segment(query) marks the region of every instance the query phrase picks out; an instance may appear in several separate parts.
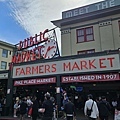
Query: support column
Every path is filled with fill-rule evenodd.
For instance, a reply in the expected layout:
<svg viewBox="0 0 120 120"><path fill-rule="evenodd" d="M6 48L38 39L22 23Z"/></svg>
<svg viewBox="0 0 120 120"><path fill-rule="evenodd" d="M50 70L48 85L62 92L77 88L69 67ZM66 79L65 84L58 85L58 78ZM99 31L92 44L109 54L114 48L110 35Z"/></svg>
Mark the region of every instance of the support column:
<svg viewBox="0 0 120 120"><path fill-rule="evenodd" d="M12 72L13 72L12 68L9 70L9 73L8 73L7 94L6 94L6 106L5 106L7 110L9 115L12 115L13 114L13 111L12 110L13 110L13 79L12 79ZM11 66L12 67L12 66ZM6 115L7 115L7 114Z"/></svg>
<svg viewBox="0 0 120 120"><path fill-rule="evenodd" d="M58 88L58 92L56 89L56 101L58 106L58 111L60 111L61 107L61 95L60 90L61 86L60 75L57 75L56 79L57 77L56 84L56 88L57 90Z"/></svg>

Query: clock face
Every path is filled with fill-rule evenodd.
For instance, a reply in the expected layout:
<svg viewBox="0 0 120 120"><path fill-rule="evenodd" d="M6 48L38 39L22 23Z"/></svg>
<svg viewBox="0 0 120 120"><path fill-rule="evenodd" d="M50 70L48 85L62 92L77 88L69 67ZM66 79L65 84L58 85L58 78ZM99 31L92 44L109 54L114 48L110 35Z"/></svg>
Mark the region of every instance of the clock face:
<svg viewBox="0 0 120 120"><path fill-rule="evenodd" d="M50 39L48 40L47 40L41 49L41 56L42 54L43 58L48 59L54 57L55 54L57 49L57 44L55 40L51 39Z"/></svg>

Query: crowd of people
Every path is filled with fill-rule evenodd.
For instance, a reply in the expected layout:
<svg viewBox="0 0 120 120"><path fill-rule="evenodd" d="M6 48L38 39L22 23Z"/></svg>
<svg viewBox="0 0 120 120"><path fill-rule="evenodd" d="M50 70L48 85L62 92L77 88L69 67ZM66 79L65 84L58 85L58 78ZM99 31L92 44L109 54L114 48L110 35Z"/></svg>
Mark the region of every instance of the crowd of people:
<svg viewBox="0 0 120 120"><path fill-rule="evenodd" d="M18 97L17 96L14 102L14 117L18 117L19 115L20 120L25 120L26 116L31 118L33 120L37 120L38 117L41 117L42 119L43 120L53 120L54 117L54 119L55 120L56 116L57 118L56 114L57 106L55 100L55 98L50 95L51 94L47 92L44 96L44 101L38 100L36 96L29 96L21 98L21 99ZM87 96L87 100L84 103L83 111L88 120L98 120L96 119L103 120L109 120L109 118L110 114L114 114L116 109L120 111L120 98L111 100L111 103L108 102L106 97L104 96L102 96L98 98L94 99L92 94L90 94ZM62 106L60 110L61 112L62 110L63 116L60 118L67 120L76 120L76 113L77 107L75 106L72 97L74 96L68 96L66 91L63 91L62 98Z"/></svg>
<svg viewBox="0 0 120 120"><path fill-rule="evenodd" d="M119 111L120 111L120 97L119 97L115 100L114 98L111 103L107 101L107 100L106 96L102 96L95 99L94 99L92 94L90 94L87 96L87 100L85 101L84 108L84 113L87 119L90 120L109 120L109 118L111 115L111 114L113 115L113 119L114 119L115 109ZM65 93L64 96L62 110L64 111L64 115L66 120L73 120L73 119L75 120L76 118L76 108L72 102L71 103L71 98L67 96L67 93Z"/></svg>
<svg viewBox="0 0 120 120"><path fill-rule="evenodd" d="M115 108L117 110L120 110L120 98L119 98L116 100L114 99L111 104L108 102L105 96L102 96L98 98L95 100L93 100L93 97L90 93L88 96L88 99L85 103L84 112L85 116L87 116L89 120L98 120L96 119L103 120L109 120L109 117L112 113L114 116L115 112Z"/></svg>
<svg viewBox="0 0 120 120"><path fill-rule="evenodd" d="M21 99L20 99L17 97L15 101L14 108L14 117L16 117L20 116L20 120L25 120L26 116L31 118L33 120L37 120L37 118L42 116L42 120L52 120L54 107L54 98L49 95L51 94L47 93L46 93L44 97L44 100L42 104L41 101L38 100L36 96L29 97L31 96L24 97Z"/></svg>

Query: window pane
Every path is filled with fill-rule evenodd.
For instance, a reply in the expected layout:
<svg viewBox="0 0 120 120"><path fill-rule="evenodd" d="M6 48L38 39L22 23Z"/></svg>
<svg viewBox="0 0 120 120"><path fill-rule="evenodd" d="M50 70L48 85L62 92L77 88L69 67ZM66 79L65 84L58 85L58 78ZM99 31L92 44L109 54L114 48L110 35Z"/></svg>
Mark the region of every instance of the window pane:
<svg viewBox="0 0 120 120"><path fill-rule="evenodd" d="M82 37L78 37L78 42L84 42L84 36L80 36Z"/></svg>
<svg viewBox="0 0 120 120"><path fill-rule="evenodd" d="M1 69L6 69L7 67L7 62L1 61Z"/></svg>
<svg viewBox="0 0 120 120"><path fill-rule="evenodd" d="M87 28L86 30L86 34L92 34L93 32L92 28Z"/></svg>
<svg viewBox="0 0 120 120"><path fill-rule="evenodd" d="M93 40L93 35L87 35L86 38L87 41Z"/></svg>
<svg viewBox="0 0 120 120"><path fill-rule="evenodd" d="M82 29L83 30L78 30L78 36L84 35L84 30Z"/></svg>
<svg viewBox="0 0 120 120"><path fill-rule="evenodd" d="M94 50L88 50L87 53L89 54L90 53L94 53L96 51Z"/></svg>
<svg viewBox="0 0 120 120"><path fill-rule="evenodd" d="M87 52L85 51L79 51L78 53L79 55L84 54Z"/></svg>
<svg viewBox="0 0 120 120"><path fill-rule="evenodd" d="M8 55L8 50L3 49L2 53L2 57L6 57L7 59Z"/></svg>

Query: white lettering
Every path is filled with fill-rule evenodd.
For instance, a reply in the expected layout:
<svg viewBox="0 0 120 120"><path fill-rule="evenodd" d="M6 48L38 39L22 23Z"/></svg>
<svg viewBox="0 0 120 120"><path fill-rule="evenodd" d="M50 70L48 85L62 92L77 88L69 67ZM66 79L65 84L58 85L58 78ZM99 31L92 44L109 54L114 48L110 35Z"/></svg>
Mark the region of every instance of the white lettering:
<svg viewBox="0 0 120 120"><path fill-rule="evenodd" d="M111 7L115 6L115 2L116 1L112 0L109 2L110 6Z"/></svg>
<svg viewBox="0 0 120 120"><path fill-rule="evenodd" d="M90 12L89 11L89 7L84 7L86 13Z"/></svg>
<svg viewBox="0 0 120 120"><path fill-rule="evenodd" d="M91 80L94 80L95 78L95 76L91 76Z"/></svg>
<svg viewBox="0 0 120 120"><path fill-rule="evenodd" d="M107 8L108 8L108 3L107 2L103 2L102 5L102 9Z"/></svg>
<svg viewBox="0 0 120 120"><path fill-rule="evenodd" d="M99 79L97 80L102 79L102 76L100 75L96 75L96 79Z"/></svg>
<svg viewBox="0 0 120 120"><path fill-rule="evenodd" d="M70 12L66 12L66 18L71 17L72 17L72 11L68 11Z"/></svg>
<svg viewBox="0 0 120 120"><path fill-rule="evenodd" d="M22 81L15 81L15 85L22 85Z"/></svg>
<svg viewBox="0 0 120 120"><path fill-rule="evenodd" d="M95 5L97 8L97 10L100 10L100 3Z"/></svg>
<svg viewBox="0 0 120 120"><path fill-rule="evenodd" d="M83 8L82 7L80 10L79 8L79 13L80 15L85 13L84 12Z"/></svg>
<svg viewBox="0 0 120 120"><path fill-rule="evenodd" d="M73 15L76 16L78 15L78 9L77 9L73 11Z"/></svg>

